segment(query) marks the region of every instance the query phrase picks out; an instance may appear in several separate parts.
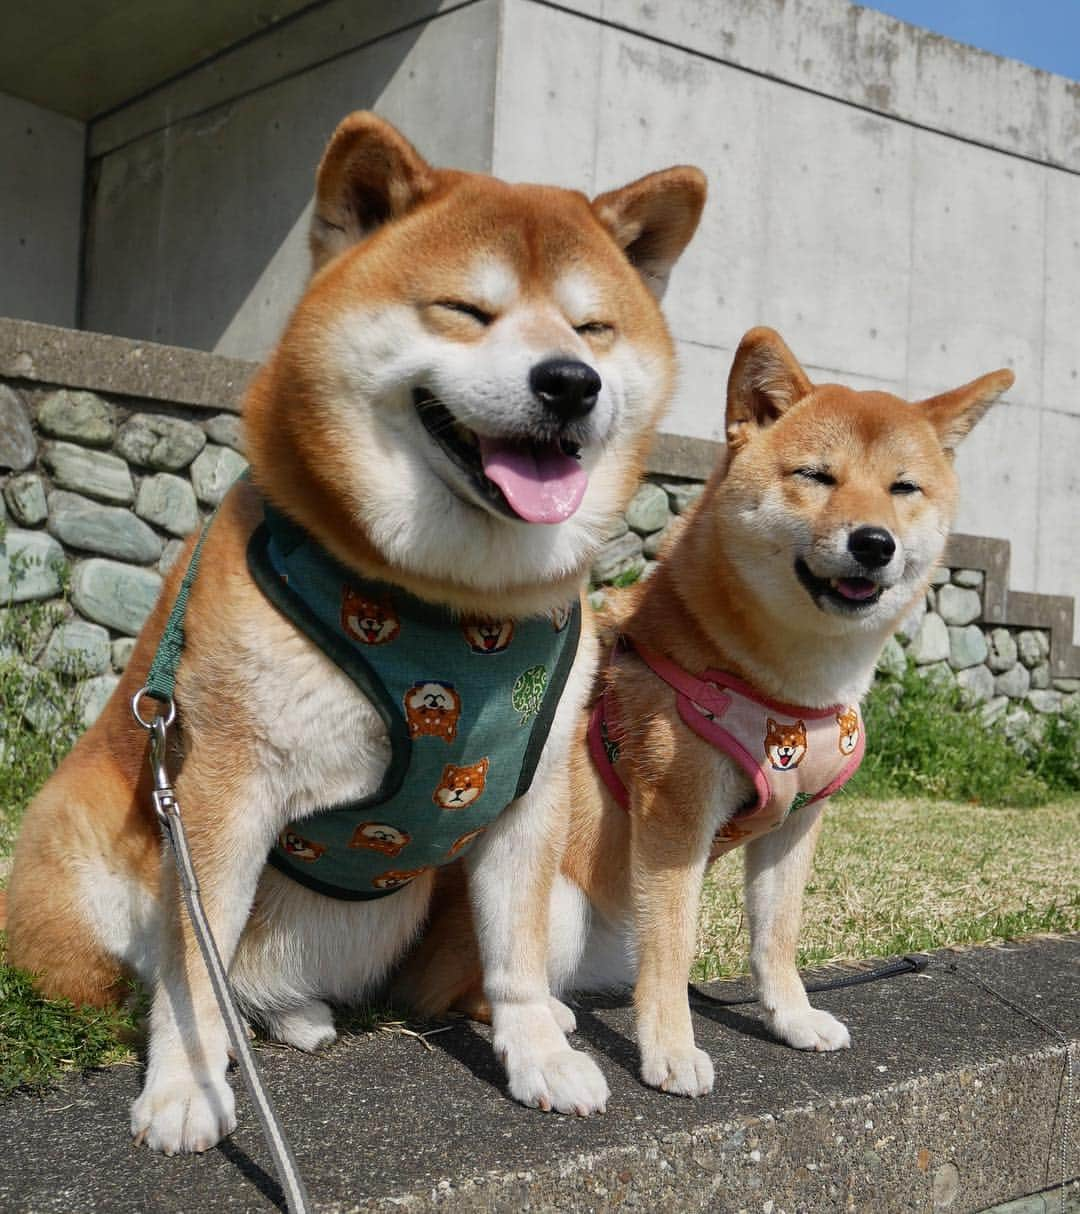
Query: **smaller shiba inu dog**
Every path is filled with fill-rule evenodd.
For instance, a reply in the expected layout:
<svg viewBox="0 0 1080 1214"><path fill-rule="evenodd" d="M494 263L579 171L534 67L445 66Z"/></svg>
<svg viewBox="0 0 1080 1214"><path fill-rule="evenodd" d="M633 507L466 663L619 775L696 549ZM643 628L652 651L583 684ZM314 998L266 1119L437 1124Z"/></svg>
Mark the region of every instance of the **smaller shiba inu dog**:
<svg viewBox="0 0 1080 1214"><path fill-rule="evenodd" d="M795 1048L825 1051L849 1046L848 1029L828 1012L812 1009L794 963L803 896L826 799L854 773L864 750L858 704L870 683L882 646L925 588L942 551L958 495L952 452L988 406L1014 381L1005 369L915 405L883 393L812 384L776 332L757 328L745 336L736 354L727 392L727 450L690 519L669 545L654 577L620 596L601 618L607 661L589 717L580 721L560 878L553 891L549 971L554 991L595 990L633 982L643 1080L667 1092L697 1097L712 1089L713 1062L695 1045L687 994L702 876L711 858L744 844L752 970L768 1028ZM459 874L449 871L441 894L442 912L398 979L398 993L429 1015L452 1006L485 1015Z"/></svg>

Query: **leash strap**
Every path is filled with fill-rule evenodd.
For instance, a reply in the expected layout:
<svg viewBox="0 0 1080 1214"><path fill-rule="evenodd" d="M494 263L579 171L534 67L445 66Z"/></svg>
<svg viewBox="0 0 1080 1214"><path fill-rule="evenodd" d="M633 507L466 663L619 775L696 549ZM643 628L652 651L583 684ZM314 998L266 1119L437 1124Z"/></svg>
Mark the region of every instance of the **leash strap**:
<svg viewBox="0 0 1080 1214"><path fill-rule="evenodd" d="M929 957L917 954L909 954L875 969L859 970L836 979L803 986L808 994L830 991L878 981L909 973L921 973L927 968ZM688 983L688 993L691 999L715 1006L730 1007L746 1005L758 1002L759 996L728 998L712 995Z"/></svg>
<svg viewBox="0 0 1080 1214"><path fill-rule="evenodd" d="M154 782L152 797L154 810L175 861L182 896L244 1082L256 1112L291 1214L310 1214L310 1202L299 1169L268 1093L264 1089L244 1025L231 994L227 974L205 913L175 791L170 782L166 765L167 730L177 716L173 695L177 670L184 645L183 623L191 587L198 568L202 547L214 515L210 516L195 547L149 672L147 684L134 695L131 707L136 721L150 733L149 760ZM144 695L160 702L165 711L147 720L138 709Z"/></svg>

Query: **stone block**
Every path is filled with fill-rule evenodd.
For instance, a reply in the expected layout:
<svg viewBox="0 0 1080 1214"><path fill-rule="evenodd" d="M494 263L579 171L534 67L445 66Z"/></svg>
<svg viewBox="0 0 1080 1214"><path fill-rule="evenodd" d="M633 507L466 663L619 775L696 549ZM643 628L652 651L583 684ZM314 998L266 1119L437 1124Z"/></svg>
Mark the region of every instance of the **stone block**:
<svg viewBox="0 0 1080 1214"><path fill-rule="evenodd" d="M596 589L589 592L588 599L590 605L594 611L598 611L602 609L606 601L606 594L604 590L600 589Z"/></svg>
<svg viewBox="0 0 1080 1214"><path fill-rule="evenodd" d="M989 635L989 652L987 662L992 672L999 674L1012 669L1016 665L1018 658L1018 648L1013 634L1004 628L995 628Z"/></svg>
<svg viewBox="0 0 1080 1214"><path fill-rule="evenodd" d="M124 460L113 454L91 450L64 442L47 443L41 456L56 485L107 502L126 505L134 501L135 491L131 474Z"/></svg>
<svg viewBox="0 0 1080 1214"><path fill-rule="evenodd" d="M913 641L919 634L927 614L928 608L925 596L922 596L914 603L911 610L898 627L896 636L903 642Z"/></svg>
<svg viewBox="0 0 1080 1214"><path fill-rule="evenodd" d="M140 484L135 509L139 517L159 526L176 536L182 537L190 534L199 524L199 514L194 489L186 479L167 473L159 473L145 478Z"/></svg>
<svg viewBox="0 0 1080 1214"><path fill-rule="evenodd" d="M136 642L134 637L121 637L111 643L111 663L114 670L121 673L126 667L129 661Z"/></svg>
<svg viewBox="0 0 1080 1214"><path fill-rule="evenodd" d="M58 489L49 495L49 532L67 546L141 564L158 561L162 548L161 541L151 528L129 511L120 507L103 505L81 495Z"/></svg>
<svg viewBox="0 0 1080 1214"><path fill-rule="evenodd" d="M967 625L978 619L982 611L981 599L978 593L973 590L948 584L940 587L937 592L937 611L948 625L959 626Z"/></svg>
<svg viewBox="0 0 1080 1214"><path fill-rule="evenodd" d="M1049 656L1049 640L1044 632L1037 630L1024 630L1017 635L1016 640L1020 659L1024 666L1031 669L1038 665Z"/></svg>
<svg viewBox="0 0 1080 1214"><path fill-rule="evenodd" d="M939 587L950 582L951 578L951 571L946 567L939 565L934 570L931 577L930 584L933 587Z"/></svg>
<svg viewBox="0 0 1080 1214"><path fill-rule="evenodd" d="M996 694L1007 696L1014 699L1022 698L1028 692L1030 685L1030 672L1021 664L1017 663L1005 672L996 676L994 685Z"/></svg>
<svg viewBox="0 0 1080 1214"><path fill-rule="evenodd" d="M605 544L601 549L593 566L592 574L594 582L603 583L611 582L632 568L637 568L639 573L644 564L642 539L631 531L624 535Z"/></svg>
<svg viewBox="0 0 1080 1214"><path fill-rule="evenodd" d="M244 447L242 422L240 418L234 414L222 413L208 420L204 426L205 431L210 440L217 444L229 447L243 454Z"/></svg>
<svg viewBox="0 0 1080 1214"><path fill-rule="evenodd" d="M889 676L898 677L902 676L906 668L906 657L903 649L895 637L890 637L883 648L877 662L877 670Z"/></svg>
<svg viewBox="0 0 1080 1214"><path fill-rule="evenodd" d="M62 389L47 396L38 410L38 425L45 434L55 438L72 440L80 444L93 447L107 447L112 443L115 432L115 408L92 392Z"/></svg>
<svg viewBox="0 0 1080 1214"><path fill-rule="evenodd" d="M988 655L988 647L982 630L976 624L970 624L964 627L949 627L949 662L954 670L962 670L983 663Z"/></svg>
<svg viewBox="0 0 1080 1214"><path fill-rule="evenodd" d="M12 478L4 488L4 499L14 519L23 526L35 526L44 521L47 516L47 504L43 479L35 473L29 472Z"/></svg>
<svg viewBox="0 0 1080 1214"><path fill-rule="evenodd" d="M669 483L662 486L667 494L672 512L677 515L681 515L690 509L700 497L704 490L704 483Z"/></svg>
<svg viewBox="0 0 1080 1214"><path fill-rule="evenodd" d="M1052 680L1053 688L1065 694L1074 694L1080 691L1080 679L1076 678L1056 678Z"/></svg>
<svg viewBox="0 0 1080 1214"><path fill-rule="evenodd" d="M188 466L206 445L206 435L202 429L193 423L169 415L141 413L133 416L120 428L115 447L130 462L156 470L177 471Z"/></svg>
<svg viewBox="0 0 1080 1214"><path fill-rule="evenodd" d="M926 666L934 663L947 662L949 655L949 646L950 640L947 627L941 616L934 614L926 614L922 620L908 650L908 654L917 665Z"/></svg>
<svg viewBox="0 0 1080 1214"><path fill-rule="evenodd" d="M119 683L119 677L111 673L105 673L83 680L76 689L76 702L84 728L88 728L98 717Z"/></svg>
<svg viewBox="0 0 1080 1214"><path fill-rule="evenodd" d="M184 542L178 538L167 542L163 551L161 558L158 563L159 571L163 574L167 573L172 567L180 555L184 548Z"/></svg>
<svg viewBox="0 0 1080 1214"><path fill-rule="evenodd" d="M91 558L77 564L72 578L71 599L77 610L88 619L127 635L136 635L154 605L162 584L161 576L154 571L100 558Z"/></svg>
<svg viewBox="0 0 1080 1214"><path fill-rule="evenodd" d="M1051 680L1049 663L1044 661L1032 668L1030 673L1031 679L1030 685L1032 689L1045 690L1051 686Z"/></svg>
<svg viewBox="0 0 1080 1214"><path fill-rule="evenodd" d="M29 413L19 396L7 386L0 384L0 470L21 471L31 466L36 458L36 444Z"/></svg>
<svg viewBox="0 0 1080 1214"><path fill-rule="evenodd" d="M32 601L47 599L59 595L67 563L62 548L53 537L43 532L9 529L0 544L0 603Z"/></svg>
<svg viewBox="0 0 1080 1214"><path fill-rule="evenodd" d="M216 507L247 466L247 461L231 448L208 444L193 462L191 470L192 483L199 502L208 507Z"/></svg>
<svg viewBox="0 0 1080 1214"><path fill-rule="evenodd" d="M623 515L617 515L605 533L605 541L614 540L626 534L629 529L628 523Z"/></svg>
<svg viewBox="0 0 1080 1214"><path fill-rule="evenodd" d="M1041 714L1053 714L1061 711L1064 698L1060 692L1052 689L1032 689L1026 697L1026 703Z"/></svg>
<svg viewBox="0 0 1080 1214"><path fill-rule="evenodd" d="M960 587L978 590L982 588L984 581L984 574L981 570L965 569L954 570L951 579L952 584Z"/></svg>
<svg viewBox="0 0 1080 1214"><path fill-rule="evenodd" d="M1010 702L1008 696L998 695L990 699L985 705L980 714L980 719L985 726L992 726L1002 719Z"/></svg>
<svg viewBox="0 0 1080 1214"><path fill-rule="evenodd" d="M990 701L994 694L995 688L994 677L986 665L978 664L959 670L955 680L965 699L969 704L984 703Z"/></svg>
<svg viewBox="0 0 1080 1214"><path fill-rule="evenodd" d="M109 634L104 627L79 619L73 619L54 628L40 663L47 669L81 676L100 675L109 669L111 657Z"/></svg>
<svg viewBox="0 0 1080 1214"><path fill-rule="evenodd" d="M936 687L947 688L954 686L955 682L955 677L947 661L939 661L924 665L920 665L917 672L922 677Z"/></svg>
<svg viewBox="0 0 1080 1214"><path fill-rule="evenodd" d="M630 529L643 536L662 530L671 519L667 494L659 485L645 483L638 489L626 510L626 521Z"/></svg>

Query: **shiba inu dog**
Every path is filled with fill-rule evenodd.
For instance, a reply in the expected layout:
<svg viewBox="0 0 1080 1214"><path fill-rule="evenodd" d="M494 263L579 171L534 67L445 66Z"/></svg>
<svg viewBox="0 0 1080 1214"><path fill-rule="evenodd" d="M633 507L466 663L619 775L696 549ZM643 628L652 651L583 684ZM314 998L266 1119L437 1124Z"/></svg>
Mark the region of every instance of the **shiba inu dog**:
<svg viewBox="0 0 1080 1214"><path fill-rule="evenodd" d="M654 577L612 599L602 618L604 663L593 710L579 721L561 874L553 889L549 970L554 991L593 990L633 982L643 1080L667 1092L702 1096L713 1084L713 1062L695 1045L687 995L702 877L711 857L744 845L752 970L768 1027L783 1042L800 1049L833 1050L849 1045L848 1029L831 1014L811 1007L794 963L803 894L827 796L854 770L863 751L858 702L870 683L881 647L925 589L941 554L957 500L954 448L1014 376L1003 369L919 404L830 384L814 386L776 333L757 328L745 336L736 354L727 392L727 450L690 519L666 549ZM482 1018L486 1014L461 874L450 868L441 881L439 915L397 979L398 994L429 1015L456 1006Z"/></svg>
<svg viewBox="0 0 1080 1214"><path fill-rule="evenodd" d="M186 645L177 680L176 787L208 916L242 1006L277 1039L308 1050L335 1038L329 1000L349 1004L378 982L414 935L426 912L434 868L416 858L419 844L388 815L399 862L352 900L322 895L315 883L331 863L382 862L371 849L320 841L323 806L377 805L417 754L442 763L456 754L450 735L472 729L477 707L439 677L392 696L371 672L389 651L417 658L408 637L437 617L453 660L471 661L460 620L495 617L552 637L551 614L574 605L607 526L635 488L649 440L673 388L673 345L657 305L670 269L692 236L704 202L704 175L690 167L663 170L590 201L579 193L432 168L397 131L371 114L353 114L336 129L319 166L312 228L313 278L269 361L249 386L243 414L253 479L232 489L207 533L185 620ZM8 897L9 961L36 974L41 991L88 1004L113 1000L132 971L154 987L147 1072L130 1120L135 1139L167 1153L206 1150L236 1125L227 1072L226 1034L162 847L149 796L146 737L129 714L188 562L180 560L142 634L115 696L30 807L19 838ZM596 654L587 630L569 649L557 707L531 666L505 695L511 739L547 736L519 795L505 795L491 823L438 810L427 785L413 799L450 833L440 850L469 848L496 1039L514 1097L534 1107L586 1114L603 1108L608 1092L597 1066L564 1039L572 1016L548 995L544 909L557 867L552 818L566 803L566 752ZM326 584L325 614L302 626L283 607L297 580L275 569L301 556ZM506 656L474 658L485 678L513 665ZM496 797L489 770L482 807Z"/></svg>

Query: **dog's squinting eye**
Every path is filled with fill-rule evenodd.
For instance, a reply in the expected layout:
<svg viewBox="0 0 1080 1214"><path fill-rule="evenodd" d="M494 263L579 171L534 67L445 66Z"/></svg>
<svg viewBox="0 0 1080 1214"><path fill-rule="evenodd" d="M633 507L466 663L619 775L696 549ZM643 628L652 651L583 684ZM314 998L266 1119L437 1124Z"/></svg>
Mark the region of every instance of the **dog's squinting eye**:
<svg viewBox="0 0 1080 1214"><path fill-rule="evenodd" d="M437 300L433 306L455 312L469 317L486 327L493 323L495 318L493 314L477 306L464 301L456 300Z"/></svg>
<svg viewBox="0 0 1080 1214"><path fill-rule="evenodd" d="M836 478L822 468L804 467L793 470L793 475L812 482L826 486L836 486Z"/></svg>
<svg viewBox="0 0 1080 1214"><path fill-rule="evenodd" d="M897 480L890 487L890 493L894 495L908 495L920 492L920 488L916 483L906 480Z"/></svg>
<svg viewBox="0 0 1080 1214"><path fill-rule="evenodd" d="M589 337L608 337L613 335L614 331L614 327L606 322L594 321L590 321L574 327L576 333L582 336Z"/></svg>

